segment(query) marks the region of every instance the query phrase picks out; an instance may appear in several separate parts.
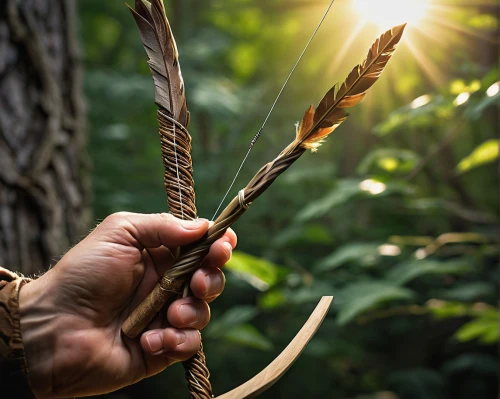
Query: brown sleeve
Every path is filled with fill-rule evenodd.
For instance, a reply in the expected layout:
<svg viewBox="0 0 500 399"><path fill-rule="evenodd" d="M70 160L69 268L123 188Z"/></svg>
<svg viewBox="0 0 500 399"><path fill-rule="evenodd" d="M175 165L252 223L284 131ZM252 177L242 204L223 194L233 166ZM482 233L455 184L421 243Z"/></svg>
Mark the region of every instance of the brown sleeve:
<svg viewBox="0 0 500 399"><path fill-rule="evenodd" d="M24 347L22 339L20 326L19 303L18 299L20 287L30 280L19 277L14 273L0 267L0 389L2 393L7 393L7 397L13 397L21 399L30 399L34 398L29 381L29 376L24 351Z"/></svg>

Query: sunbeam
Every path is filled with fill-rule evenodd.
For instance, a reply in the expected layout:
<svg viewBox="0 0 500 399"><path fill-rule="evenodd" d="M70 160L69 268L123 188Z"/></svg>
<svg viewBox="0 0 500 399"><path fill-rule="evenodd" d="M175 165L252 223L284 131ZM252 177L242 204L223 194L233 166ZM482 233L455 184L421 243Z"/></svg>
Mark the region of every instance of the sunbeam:
<svg viewBox="0 0 500 399"><path fill-rule="evenodd" d="M338 52L335 58L330 67L330 71L336 71L344 60L346 56L351 49L353 44L358 37L359 34L365 25L363 21L355 27L349 37L345 41L342 47Z"/></svg>
<svg viewBox="0 0 500 399"><path fill-rule="evenodd" d="M411 40L407 40L406 44L423 71L436 88L441 87L444 80L443 76L439 69L426 54L414 45Z"/></svg>
<svg viewBox="0 0 500 399"><path fill-rule="evenodd" d="M439 25L452 31L459 33L464 33L467 35L486 41L493 43L498 43L498 39L496 40L492 39L492 38L482 34L473 29L468 28L464 26L446 19L438 18L437 16L433 16L428 19L435 24Z"/></svg>

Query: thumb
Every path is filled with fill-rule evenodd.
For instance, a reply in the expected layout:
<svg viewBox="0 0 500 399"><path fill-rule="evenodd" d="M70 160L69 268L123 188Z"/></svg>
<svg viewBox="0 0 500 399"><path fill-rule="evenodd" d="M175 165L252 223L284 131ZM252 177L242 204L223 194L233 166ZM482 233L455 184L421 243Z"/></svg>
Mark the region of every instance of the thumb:
<svg viewBox="0 0 500 399"><path fill-rule="evenodd" d="M170 247L182 246L193 242L201 238L208 231L209 223L207 219L185 220L181 220L168 213L154 214L140 214L124 212L118 212L107 217L95 231L96 235L99 232L105 236L107 241L113 239L116 243L116 238L126 239L128 243L142 250L144 248L156 248L161 246Z"/></svg>

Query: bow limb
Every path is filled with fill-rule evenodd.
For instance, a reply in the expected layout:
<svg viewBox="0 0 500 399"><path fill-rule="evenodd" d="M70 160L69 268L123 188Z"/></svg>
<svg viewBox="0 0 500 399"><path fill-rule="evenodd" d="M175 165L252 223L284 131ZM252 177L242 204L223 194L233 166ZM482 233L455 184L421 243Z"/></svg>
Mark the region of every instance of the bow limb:
<svg viewBox="0 0 500 399"><path fill-rule="evenodd" d="M330 296L325 296L320 301L311 315L308 320L287 347L267 367L254 377L238 387L222 395L216 397L215 399L244 399L253 397L260 394L266 390L279 380L292 365L300 355L319 328L327 314L334 298Z"/></svg>

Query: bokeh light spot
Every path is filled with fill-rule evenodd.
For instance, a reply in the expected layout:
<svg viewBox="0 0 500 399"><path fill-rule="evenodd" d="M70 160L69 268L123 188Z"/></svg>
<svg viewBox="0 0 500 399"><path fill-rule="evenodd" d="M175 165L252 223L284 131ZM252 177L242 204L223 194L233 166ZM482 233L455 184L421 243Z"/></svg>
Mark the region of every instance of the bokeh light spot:
<svg viewBox="0 0 500 399"><path fill-rule="evenodd" d="M466 92L462 92L464 93L459 94L455 100L454 103L455 106L459 106L465 104L470 98L470 93Z"/></svg>
<svg viewBox="0 0 500 399"><path fill-rule="evenodd" d="M432 99L432 96L428 94L426 94L415 99L410 105L410 106L412 109L416 109L426 105L430 103Z"/></svg>
<svg viewBox="0 0 500 399"><path fill-rule="evenodd" d="M486 92L487 96L491 98L492 97L496 96L499 92L500 94L500 81L495 83L488 88Z"/></svg>
<svg viewBox="0 0 500 399"><path fill-rule="evenodd" d="M378 195L386 191L387 187L384 183L372 179L368 179L360 183L359 188L363 191L369 192L370 194L374 195Z"/></svg>

